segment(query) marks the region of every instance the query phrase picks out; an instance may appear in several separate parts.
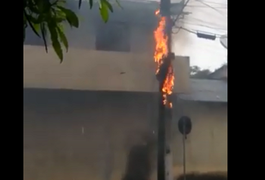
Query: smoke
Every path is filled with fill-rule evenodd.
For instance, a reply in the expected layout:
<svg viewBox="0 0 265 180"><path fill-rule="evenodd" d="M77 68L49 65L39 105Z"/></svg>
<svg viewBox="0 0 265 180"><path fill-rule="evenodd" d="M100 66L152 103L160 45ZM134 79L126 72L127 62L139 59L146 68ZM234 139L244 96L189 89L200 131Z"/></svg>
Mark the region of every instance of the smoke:
<svg viewBox="0 0 265 180"><path fill-rule="evenodd" d="M155 139L154 134L150 133L147 133L142 136L142 142L132 146L129 151L127 159L126 171L124 176L122 180L149 180L152 172L154 161L153 155L155 148Z"/></svg>

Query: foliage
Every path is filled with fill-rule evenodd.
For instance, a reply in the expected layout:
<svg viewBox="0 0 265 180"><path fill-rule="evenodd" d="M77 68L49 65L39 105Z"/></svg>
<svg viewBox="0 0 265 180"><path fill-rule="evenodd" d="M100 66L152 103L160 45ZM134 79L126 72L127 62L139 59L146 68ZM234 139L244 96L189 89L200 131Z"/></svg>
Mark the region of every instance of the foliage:
<svg viewBox="0 0 265 180"><path fill-rule="evenodd" d="M49 36L52 42L52 46L54 50L58 56L61 62L63 61L63 53L62 44L65 48L67 52L68 48L68 44L67 37L65 36L63 24L68 24L72 27L77 28L79 27L79 20L76 14L71 10L66 7L66 0L23 0L23 26L24 30L23 32L24 36L23 43L26 35L26 28L29 26L38 37L42 38L45 48L46 52L48 52L47 43L47 37ZM99 8L100 14L105 24L108 20L109 12L113 12L113 8L111 4L110 4L108 0L96 0L99 4ZM89 0L90 10L94 5L94 0ZM82 4L82 0L78 0L78 5L80 9ZM121 7L118 1L115 2Z"/></svg>
<svg viewBox="0 0 265 180"><path fill-rule="evenodd" d="M190 69L190 76L191 78L200 79L208 79L210 74L213 73L208 69L201 69L197 66L191 66Z"/></svg>

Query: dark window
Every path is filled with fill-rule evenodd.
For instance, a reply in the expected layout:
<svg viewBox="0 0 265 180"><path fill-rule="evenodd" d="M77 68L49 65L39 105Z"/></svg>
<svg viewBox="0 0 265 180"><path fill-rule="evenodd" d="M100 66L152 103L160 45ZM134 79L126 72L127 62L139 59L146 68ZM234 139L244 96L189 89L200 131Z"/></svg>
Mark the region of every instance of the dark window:
<svg viewBox="0 0 265 180"><path fill-rule="evenodd" d="M119 23L109 22L107 23L100 23L97 28L96 33L96 50L111 51L116 51L129 52L130 50L130 33L128 25L125 23Z"/></svg>

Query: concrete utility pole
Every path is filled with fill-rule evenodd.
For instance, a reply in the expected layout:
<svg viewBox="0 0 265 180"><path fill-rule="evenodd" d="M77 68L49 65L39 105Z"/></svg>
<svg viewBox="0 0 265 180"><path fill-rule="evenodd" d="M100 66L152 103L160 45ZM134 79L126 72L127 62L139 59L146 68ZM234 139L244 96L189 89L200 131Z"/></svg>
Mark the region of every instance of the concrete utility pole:
<svg viewBox="0 0 265 180"><path fill-rule="evenodd" d="M171 135L170 127L172 115L171 108L167 108L163 103L163 94L162 89L168 70L169 67L174 56L171 51L171 41L172 23L171 16L170 12L171 2L170 0L161 0L160 7L160 14L161 16L166 17L166 27L165 32L168 38L168 45L167 43L168 52L167 57L165 57L163 65L160 67L160 71L158 75L157 76L159 83L159 108L158 131L158 143L157 166L157 180L173 180L171 169L172 169L172 162L170 146L169 144L170 140L170 133Z"/></svg>

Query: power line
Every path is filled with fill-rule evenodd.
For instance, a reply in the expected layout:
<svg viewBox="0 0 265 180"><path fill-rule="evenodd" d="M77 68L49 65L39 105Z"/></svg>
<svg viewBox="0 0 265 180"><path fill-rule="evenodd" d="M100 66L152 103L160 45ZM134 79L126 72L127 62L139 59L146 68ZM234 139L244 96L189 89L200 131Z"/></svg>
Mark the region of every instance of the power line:
<svg viewBox="0 0 265 180"><path fill-rule="evenodd" d="M185 20L181 21L186 24L190 24L191 25L204 27L216 30L227 31L227 28L221 27L210 26L206 24L192 23L193 22L183 21Z"/></svg>
<svg viewBox="0 0 265 180"><path fill-rule="evenodd" d="M207 38L211 36L212 35L208 35L213 33L205 32L203 30L203 33L199 33L198 29L197 31L188 29L183 27L177 27L178 28L179 28L177 32L173 32L171 33L175 34L179 33L180 29L182 29L190 33L195 34L199 37L203 38ZM178 14L176 18L173 20L173 24L175 25L175 27L177 26L175 24L178 19L182 13L185 7L186 7L190 0L187 0L185 4L183 6L181 10ZM215 10L220 13L218 9L215 9L215 8L198 0L199 2L212 9L214 8L214 10ZM217 34L213 34L215 38L216 36L221 37L221 35ZM208 39L212 39L213 35L211 38Z"/></svg>
<svg viewBox="0 0 265 180"><path fill-rule="evenodd" d="M184 8L186 7L190 0L187 0L185 4L183 6L181 10L178 14L177 17L173 20L173 24L174 26L176 22L180 16L183 12Z"/></svg>
<svg viewBox="0 0 265 180"><path fill-rule="evenodd" d="M177 28L179 29L175 32L173 32L173 31L172 29L172 34L178 34L180 32L181 28Z"/></svg>
<svg viewBox="0 0 265 180"><path fill-rule="evenodd" d="M187 19L187 20L191 19L190 20L198 21L203 23L207 23L213 25L219 25L208 21L205 21L199 18L194 18L196 17L189 16Z"/></svg>
<svg viewBox="0 0 265 180"><path fill-rule="evenodd" d="M223 5L227 5L227 3L222 3L210 1L204 0L200 0L201 1L202 1L209 4ZM199 0L195 0L195 1L199 1Z"/></svg>
<svg viewBox="0 0 265 180"><path fill-rule="evenodd" d="M173 34L177 34L181 29L193 34L197 34L196 35L198 34L193 30L190 30L186 28L182 27L177 27L180 29L178 31L174 33L173 31Z"/></svg>
<svg viewBox="0 0 265 180"><path fill-rule="evenodd" d="M198 1L204 5L205 6L201 6L203 7L212 9L216 11L222 15L223 16L224 14L217 9L217 8L207 4L203 2L201 1L203 0L195 0ZM182 13L185 7L189 6L193 6L192 5L188 5L188 4L190 0L187 0L185 4L183 6L180 12L177 16L173 21L173 24L177 23L176 22L179 18L179 17ZM202 26L214 29L218 29L215 27L216 28L212 27L208 27L210 26L200 24L199 26ZM199 19L197 19L199 21L204 22L206 22ZM221 28L218 30L227 30L225 29L221 29ZM194 19L196 19L195 17Z"/></svg>
<svg viewBox="0 0 265 180"><path fill-rule="evenodd" d="M178 27L178 28L183 30L192 34L198 35L199 30L194 30L188 29L184 27L180 26L182 27ZM213 34L218 38L219 38L223 35L220 34L217 34L209 32L203 31L199 31L204 33L207 34ZM173 34L176 34L180 31L174 33L173 31Z"/></svg>
<svg viewBox="0 0 265 180"><path fill-rule="evenodd" d="M223 16L224 16L224 14L216 8L208 4L203 2L204 1L198 0L197 1L206 6L212 9L217 12Z"/></svg>
<svg viewBox="0 0 265 180"><path fill-rule="evenodd" d="M191 7L202 8L210 8L208 6L196 5L187 5L187 7ZM215 7L213 8L220 9L227 9L227 6L217 6L219 7Z"/></svg>
<svg viewBox="0 0 265 180"><path fill-rule="evenodd" d="M206 25L215 26L217 29L217 27L225 29L228 29L225 27L220 27L220 24L213 23L208 21L205 21L201 19L195 18L191 16L192 17L188 17L187 19L182 19L183 21L187 21L188 20L188 24L194 23L194 24L198 22L202 23Z"/></svg>

